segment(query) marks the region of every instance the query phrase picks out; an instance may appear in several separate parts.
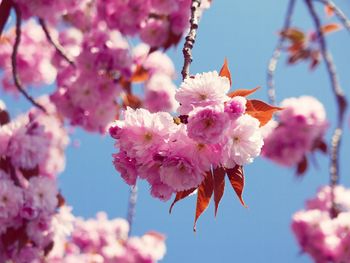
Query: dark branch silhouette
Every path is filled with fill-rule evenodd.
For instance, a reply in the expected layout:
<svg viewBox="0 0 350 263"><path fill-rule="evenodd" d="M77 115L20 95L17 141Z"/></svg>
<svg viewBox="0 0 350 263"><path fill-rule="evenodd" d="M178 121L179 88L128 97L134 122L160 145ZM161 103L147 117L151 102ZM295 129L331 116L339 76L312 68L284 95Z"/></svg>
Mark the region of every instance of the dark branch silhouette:
<svg viewBox="0 0 350 263"><path fill-rule="evenodd" d="M282 47L285 40L285 36L281 33L277 44L273 52L273 54L269 62L268 66L267 77L268 95L270 104L276 104L275 80L274 78L279 58L280 58L281 52ZM293 13L296 1L297 0L290 0L288 6L286 14L286 16L284 24L282 31L288 30L290 28L291 20Z"/></svg>
<svg viewBox="0 0 350 263"><path fill-rule="evenodd" d="M63 47L59 43L54 40L53 39L50 33L45 21L41 18L39 18L38 21L44 32L48 41L55 49L62 58L67 61L70 65L75 66L75 65L72 59L69 58L66 54Z"/></svg>
<svg viewBox="0 0 350 263"><path fill-rule="evenodd" d="M183 50L184 59L184 63L183 68L181 73L182 75L183 80L189 77L190 72L189 74L190 65L193 59L192 56L192 49L194 45L197 33L198 26L199 20L199 8L201 4L201 0L192 0L191 12L190 25L190 29L188 34L185 39L185 42Z"/></svg>
<svg viewBox="0 0 350 263"><path fill-rule="evenodd" d="M307 6L314 23L321 52L323 58L325 62L329 77L331 82L332 90L336 99L338 109L338 113L337 124L331 139L330 166L330 185L333 189L339 182L340 175L339 168L339 152L341 144L342 132L343 132L344 120L347 103L344 93L340 85L336 71L335 65L332 58L331 54L328 52L327 45L322 29L322 25L319 17L314 7L312 0L304 0ZM333 217L337 215L336 205L333 198L333 204L331 213Z"/></svg>
<svg viewBox="0 0 350 263"><path fill-rule="evenodd" d="M14 83L19 92L34 106L38 108L44 112L47 113L45 108L34 100L25 90L23 87L18 75L17 63L17 59L18 49L20 44L21 38L21 23L22 19L21 16L21 12L17 5L13 3L13 7L15 11L16 19L16 28L15 33L16 33L14 46L13 47L13 51L11 55L12 72L13 76Z"/></svg>

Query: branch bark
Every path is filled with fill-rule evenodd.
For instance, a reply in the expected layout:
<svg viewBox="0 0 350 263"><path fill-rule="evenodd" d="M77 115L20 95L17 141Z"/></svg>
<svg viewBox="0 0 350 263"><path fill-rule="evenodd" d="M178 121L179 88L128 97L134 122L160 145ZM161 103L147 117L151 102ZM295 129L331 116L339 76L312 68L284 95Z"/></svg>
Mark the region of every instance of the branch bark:
<svg viewBox="0 0 350 263"><path fill-rule="evenodd" d="M19 92L34 106L38 108L44 112L45 113L47 113L45 108L34 100L26 91L23 87L18 75L17 60L18 49L21 41L21 24L22 20L21 16L21 12L19 8L16 4L13 3L13 7L15 12L16 18L16 28L15 33L16 33L14 46L13 47L13 51L11 55L12 72L14 83Z"/></svg>
<svg viewBox="0 0 350 263"><path fill-rule="evenodd" d="M190 29L188 34L185 39L185 43L183 48L184 62L183 68L181 73L182 75L183 80L184 80L189 77L189 75L190 65L193 60L192 55L192 49L194 45L196 38L199 20L199 8L201 4L201 0L192 0L191 11L190 25Z"/></svg>
<svg viewBox="0 0 350 263"><path fill-rule="evenodd" d="M40 25L43 30L48 41L55 49L62 58L67 61L70 65L75 66L75 65L72 59L69 58L66 54L63 47L59 43L54 40L53 39L50 33L45 21L41 18L38 18L38 21Z"/></svg>
<svg viewBox="0 0 350 263"><path fill-rule="evenodd" d="M270 60L268 65L267 78L268 93L269 101L270 104L275 105L276 103L275 78L274 80L274 78L279 58L280 58L281 52L282 47L285 40L285 36L281 33L277 44L273 52L273 54ZM282 30L284 31L289 29L290 27L292 17L296 1L297 0L290 0L288 6L286 13L284 25Z"/></svg>
<svg viewBox="0 0 350 263"><path fill-rule="evenodd" d="M332 136L331 142L330 163L330 185L333 191L334 187L339 183L340 174L339 169L339 152L341 144L342 134L343 130L345 113L347 106L347 101L344 93L340 85L336 71L336 68L331 55L328 51L326 41L322 29L321 21L314 7L312 0L304 0L307 6L310 14L314 22L316 30L318 40L320 47L321 53L325 62L332 88L332 90L336 100L338 109L337 124ZM333 198L333 202L331 214L334 216L337 214L336 205ZM334 198L334 194L332 193L332 194Z"/></svg>

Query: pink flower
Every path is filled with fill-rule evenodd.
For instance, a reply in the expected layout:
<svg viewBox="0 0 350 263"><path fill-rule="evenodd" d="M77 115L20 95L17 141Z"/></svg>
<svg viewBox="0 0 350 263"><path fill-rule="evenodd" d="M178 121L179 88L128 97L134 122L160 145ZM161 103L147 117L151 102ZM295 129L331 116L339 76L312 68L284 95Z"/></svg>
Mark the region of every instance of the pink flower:
<svg viewBox="0 0 350 263"><path fill-rule="evenodd" d="M133 158L128 157L126 152L122 151L117 154L113 154L113 162L115 166L116 170L120 172L121 176L128 185L134 185L136 184L137 176L137 167L136 160Z"/></svg>
<svg viewBox="0 0 350 263"><path fill-rule="evenodd" d="M168 36L169 24L167 20L157 19L153 19L151 18L146 21L140 32L140 36L141 40L152 47L159 47L163 45L164 45L167 40Z"/></svg>
<svg viewBox="0 0 350 263"><path fill-rule="evenodd" d="M225 103L225 106L224 111L228 114L231 119L236 119L245 113L246 108L246 104L247 100L243 97L239 96L235 96L237 97L234 97Z"/></svg>
<svg viewBox="0 0 350 263"><path fill-rule="evenodd" d="M198 142L206 144L213 144L219 142L223 137L224 132L228 126L229 122L226 114L218 107L207 107L203 108L199 106L189 113L188 123L187 126L188 132L188 136L192 139Z"/></svg>
<svg viewBox="0 0 350 263"><path fill-rule="evenodd" d="M222 104L230 99L226 94L230 88L230 84L228 78L219 76L217 71L210 72L201 74L196 74L194 78L188 78L184 80L177 92L175 96L176 100L181 104L178 110L180 114L184 115L189 113L193 108L198 107L213 106Z"/></svg>
<svg viewBox="0 0 350 263"><path fill-rule="evenodd" d="M179 5L176 1L168 0L151 0L151 6L154 11L158 13L166 15L178 10L179 6Z"/></svg>
<svg viewBox="0 0 350 263"><path fill-rule="evenodd" d="M29 186L26 192L26 199L31 201L34 208L40 211L44 211L48 213L53 213L57 207L58 201L57 197L58 193L57 186L55 180L51 179L47 177L37 176L39 177L32 177L29 181Z"/></svg>
<svg viewBox="0 0 350 263"><path fill-rule="evenodd" d="M175 99L175 93L176 87L173 83L169 76L161 74L155 74L145 83L145 94L144 105L148 110L152 112L165 111L170 111L170 112L174 111L178 105Z"/></svg>
<svg viewBox="0 0 350 263"><path fill-rule="evenodd" d="M20 209L23 204L23 193L21 188L14 185L14 184L11 180L5 179L0 179L0 217L1 221L3 220L7 220L12 221L14 217L18 215Z"/></svg>
<svg viewBox="0 0 350 263"><path fill-rule="evenodd" d="M226 140L223 146L223 164L228 168L232 168L236 165L243 165L252 162L254 158L258 156L264 143L261 132L259 128L260 124L258 120L246 114L239 117L236 121L232 121L227 129L225 134Z"/></svg>

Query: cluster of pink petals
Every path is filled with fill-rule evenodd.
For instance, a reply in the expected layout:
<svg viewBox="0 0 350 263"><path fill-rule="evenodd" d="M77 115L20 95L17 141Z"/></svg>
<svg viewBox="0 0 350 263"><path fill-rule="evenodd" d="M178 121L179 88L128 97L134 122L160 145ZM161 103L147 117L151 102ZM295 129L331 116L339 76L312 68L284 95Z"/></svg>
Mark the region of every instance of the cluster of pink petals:
<svg viewBox="0 0 350 263"><path fill-rule="evenodd" d="M113 155L115 168L119 171L127 184L134 185L138 177L147 180L151 187L152 196L167 201L173 193L197 187L203 180L206 172L213 167L222 166L229 168L250 163L259 155L263 144L262 134L260 128L260 122L256 119L245 113L246 107L246 98L240 97L231 98L227 95L230 85L228 78L219 76L217 72L198 74L193 78L187 78L176 92L175 98L180 104L178 111L181 115L176 121L169 113L163 112L152 113L144 109L133 110L129 108L125 111L124 120L117 121L110 127L110 134L116 140L116 147L120 151Z"/></svg>
<svg viewBox="0 0 350 263"><path fill-rule="evenodd" d="M54 52L53 48L48 44L44 33L38 24L32 20L31 20L23 26L22 30L21 41L17 56L17 63L19 79L25 87L36 87L53 83L56 77L57 71L51 62L51 57ZM2 87L7 91L16 93L18 92L14 84L12 72L11 57L13 50L13 46L15 38L15 30L10 30L1 38L0 59L0 69L3 70L2 79Z"/></svg>
<svg viewBox="0 0 350 263"><path fill-rule="evenodd" d="M284 100L280 106L285 109L280 113L278 122L272 121L266 126L265 137L265 145L262 152L262 155L281 165L288 166L293 166L301 162L306 155L312 152L317 148L323 137L328 126L325 110L323 106L316 98L309 96L303 96L298 98L289 98Z"/></svg>
<svg viewBox="0 0 350 263"><path fill-rule="evenodd" d="M0 262L11 260L18 263L33 262L44 257L45 251L49 251L52 245L53 237L53 231L51 223L53 217L59 204L59 194L56 181L56 175L64 169L65 160L63 152L68 142L68 138L60 120L55 116L55 107L44 97L39 100L52 115L47 115L36 109L31 110L28 114L19 116L14 120L0 127L0 241Z"/></svg>
<svg viewBox="0 0 350 263"><path fill-rule="evenodd" d="M350 190L340 186L336 186L333 190L335 207L335 211L332 212L332 191L331 187L327 186L319 190L315 198L307 201L305 210L299 211L293 215L292 229L303 252L308 254L318 263L328 263L326 262L342 263L349 262L350 256Z"/></svg>
<svg viewBox="0 0 350 263"><path fill-rule="evenodd" d="M59 1L53 0L31 0L30 4L25 0L13 0L19 7L24 18L26 19L32 17L39 17L48 21L55 23L61 16L66 14L70 10L77 8L80 1L78 0L63 0Z"/></svg>
<svg viewBox="0 0 350 263"><path fill-rule="evenodd" d="M111 1L97 0L97 14L98 19L103 18L111 29L116 29L124 34L133 36L138 35L143 42L153 47L164 47L166 48L173 44L177 44L185 30L188 28L188 23L190 16L190 12L191 0L179 0L175 1L171 0L141 0ZM207 8L209 7L208 3L204 3L203 8Z"/></svg>
<svg viewBox="0 0 350 263"><path fill-rule="evenodd" d="M141 68L147 72L148 77L144 84L144 89L143 108L147 109L151 112L165 111L174 112L178 105L178 104L175 98L176 85L172 82L176 74L174 65L170 58L164 53L160 51L149 53L150 47L145 44L139 44L133 51L135 66Z"/></svg>
<svg viewBox="0 0 350 263"><path fill-rule="evenodd" d="M72 125L78 125L89 131L99 132L103 133L106 127L117 115L119 110L117 101L118 97L122 91L122 87L118 83L119 77L130 77L131 73L132 59L129 50L129 46L119 32L115 31L109 31L103 27L98 27L88 33L84 34L82 39L80 34L75 32L66 32L62 33L60 38L67 48L68 52L74 56L75 66L66 66L59 71L57 79L58 89L51 95L51 99L56 105L60 113L65 117L69 119ZM55 62L60 65L60 60Z"/></svg>
<svg viewBox="0 0 350 263"><path fill-rule="evenodd" d="M96 219L88 219L76 218L67 211L62 212L56 217L59 223L55 226L56 240L55 245L48 258L48 263L80 263L91 262L102 263L106 262L113 263L154 263L163 258L166 251L164 236L155 232L150 232L140 237L133 236L129 238L129 223L124 219L118 218L109 220L106 214L102 212L98 213ZM64 206L63 209L67 210Z"/></svg>

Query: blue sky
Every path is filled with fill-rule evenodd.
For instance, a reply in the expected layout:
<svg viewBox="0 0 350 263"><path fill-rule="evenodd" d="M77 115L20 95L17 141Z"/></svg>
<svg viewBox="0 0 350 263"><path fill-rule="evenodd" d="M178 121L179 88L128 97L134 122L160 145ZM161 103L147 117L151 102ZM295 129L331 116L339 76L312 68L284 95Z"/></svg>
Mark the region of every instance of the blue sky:
<svg viewBox="0 0 350 263"><path fill-rule="evenodd" d="M302 179L294 178L294 171L279 167L263 159L259 158L245 168L246 182L244 198L249 208L245 209L241 206L232 189L227 187L216 218L214 218L214 209L212 204L198 221L196 234L192 230L195 208L195 197L190 197L175 206L171 215L167 214L170 202L165 203L150 197L146 183L140 183L136 216L133 234L138 235L150 230L156 230L166 234L168 251L163 263L186 262L311 262L307 255L301 255L290 229L290 220L293 213L303 207L305 199L312 197L320 186L328 183L328 157L317 155L318 168L312 167ZM219 70L225 57L229 60L234 88L250 88L262 86L255 96L260 99L267 100L266 89L266 70L268 61L277 40L277 33L283 22L287 1L266 0L262 1L214 1L212 8L205 13L199 28L197 41L193 52L194 60L190 73L198 73L215 69ZM67 150L67 168L59 179L61 188L69 204L73 206L75 215L91 217L101 210L107 211L110 217L125 217L129 189L113 168L111 155L114 151L113 142L110 138L89 134L77 129L73 137L80 140L81 146L77 148L71 147ZM283 56L276 74L277 97L279 101L287 97L307 94L315 96L325 104L332 128L335 122L335 106L324 64L315 71L310 73L307 63L291 67L286 64ZM350 54L349 50L350 36L345 30L328 37L329 45L334 55L343 88L349 94L350 79L349 68ZM349 126L347 121L341 153L341 182L350 187L348 175L350 170L346 163L350 155L349 144L350 140ZM302 1L298 1L297 9L293 21L294 26L311 29L312 25ZM5 101L14 114L29 105L21 99L16 101L5 95ZM177 49L169 51L169 55L173 58L177 71L180 72L183 61L181 44ZM350 15L350 2L345 0L338 0L345 12ZM330 131L326 136L329 142Z"/></svg>

